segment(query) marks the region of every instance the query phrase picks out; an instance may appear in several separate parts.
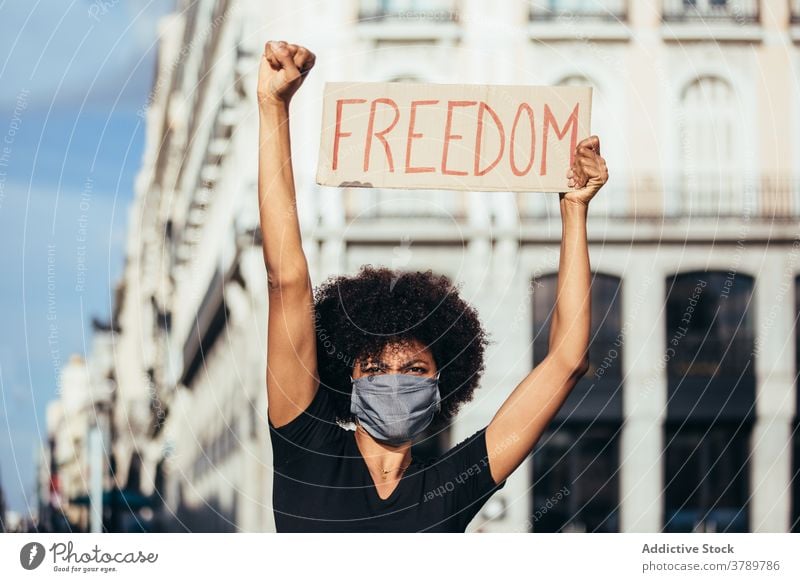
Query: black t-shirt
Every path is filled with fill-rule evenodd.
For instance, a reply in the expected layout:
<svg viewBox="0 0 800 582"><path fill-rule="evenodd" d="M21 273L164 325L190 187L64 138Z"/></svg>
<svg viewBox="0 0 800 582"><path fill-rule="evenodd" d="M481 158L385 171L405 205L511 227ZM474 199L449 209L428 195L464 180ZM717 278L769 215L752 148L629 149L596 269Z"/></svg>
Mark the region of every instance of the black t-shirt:
<svg viewBox="0 0 800 582"><path fill-rule="evenodd" d="M419 460L414 458L388 499L381 499L355 440L355 433L337 424L328 391L321 386L307 409L289 423L277 428L268 420L274 465L273 508L277 532L464 532L468 524L494 492L504 487L505 481L495 484L489 469L484 427L435 459Z"/></svg>

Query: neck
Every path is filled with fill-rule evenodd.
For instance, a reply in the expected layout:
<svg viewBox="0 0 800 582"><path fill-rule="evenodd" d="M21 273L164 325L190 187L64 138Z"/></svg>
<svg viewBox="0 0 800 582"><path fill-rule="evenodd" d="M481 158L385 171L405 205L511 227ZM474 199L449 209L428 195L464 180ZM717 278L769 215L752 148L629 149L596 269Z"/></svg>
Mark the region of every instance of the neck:
<svg viewBox="0 0 800 582"><path fill-rule="evenodd" d="M378 441L358 424L356 424L355 438L367 466L376 473L381 474L387 471L392 474L396 473L398 469L406 467L411 462L411 447L412 441L408 441L396 446Z"/></svg>

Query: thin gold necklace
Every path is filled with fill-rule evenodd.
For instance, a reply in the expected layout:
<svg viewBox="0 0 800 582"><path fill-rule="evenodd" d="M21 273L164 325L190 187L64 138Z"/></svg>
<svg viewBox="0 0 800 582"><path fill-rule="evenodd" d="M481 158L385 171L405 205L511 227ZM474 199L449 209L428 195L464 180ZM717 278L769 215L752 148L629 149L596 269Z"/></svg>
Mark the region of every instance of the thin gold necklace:
<svg viewBox="0 0 800 582"><path fill-rule="evenodd" d="M382 473L382 477L385 479L388 478L388 474L392 471L392 469L384 470L386 469L381 469ZM401 467L397 470L403 471L410 466L410 465L412 461L410 460L408 464L407 464L403 467Z"/></svg>
<svg viewBox="0 0 800 582"><path fill-rule="evenodd" d="M388 474L394 470L392 469L380 469L382 474L382 478L386 479L387 477L388 479ZM403 467L401 467L397 470L403 471L410 466L410 465L413 461L413 458L408 461L410 462ZM365 430L362 428L358 425L356 425L356 429L361 428L361 430Z"/></svg>

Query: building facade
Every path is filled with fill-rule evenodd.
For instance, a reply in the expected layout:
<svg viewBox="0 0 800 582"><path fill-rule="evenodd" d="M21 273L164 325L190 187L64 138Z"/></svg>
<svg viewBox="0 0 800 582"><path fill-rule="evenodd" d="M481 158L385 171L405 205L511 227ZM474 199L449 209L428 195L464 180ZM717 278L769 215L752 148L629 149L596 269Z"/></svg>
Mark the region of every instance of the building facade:
<svg viewBox="0 0 800 582"><path fill-rule="evenodd" d="M546 353L560 238L557 195L321 188L314 183L324 81L401 81L593 86L592 131L600 136L611 179L590 207L589 240L594 279L592 365L529 458L469 526L474 531L789 531L800 527L797 371L800 298L800 2L780 0L504 1L489 4L475 0L374 0L277 4L267 10L255 0L179 0L174 12L161 20L158 62L152 90L141 112L147 128L146 146L130 216L125 272L117 291L114 432L115 478L158 498L154 519L160 529L175 531L269 531L274 529L271 505L271 462L266 417L266 277L258 233L256 71L265 41L275 38L306 45L318 55L316 67L292 102L292 149L301 227L313 282L372 263L400 269L430 269L450 275L480 314L493 339L481 388L449 429L426 440L429 452L446 449L486 424L513 388Z"/></svg>
<svg viewBox="0 0 800 582"><path fill-rule="evenodd" d="M47 437L38 454L37 486L39 505L37 509L39 531L62 532L98 532L110 529L112 514L112 482L113 464L109 466L113 437L111 411L114 403L113 338L111 331L95 320L89 360L74 353L61 372L57 391L59 398L50 402L46 410Z"/></svg>

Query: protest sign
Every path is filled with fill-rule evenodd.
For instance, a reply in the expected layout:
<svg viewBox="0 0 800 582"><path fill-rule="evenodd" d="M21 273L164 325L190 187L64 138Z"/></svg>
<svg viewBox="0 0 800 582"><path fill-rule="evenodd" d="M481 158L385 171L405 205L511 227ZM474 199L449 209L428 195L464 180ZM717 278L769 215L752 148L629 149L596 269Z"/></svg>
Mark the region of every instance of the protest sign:
<svg viewBox="0 0 800 582"><path fill-rule="evenodd" d="M525 191L558 192L568 191L566 172L572 163L576 144L590 135L591 87L443 84L413 83L356 83L336 82L325 85L321 141L316 182L326 186L491 191Z"/></svg>

